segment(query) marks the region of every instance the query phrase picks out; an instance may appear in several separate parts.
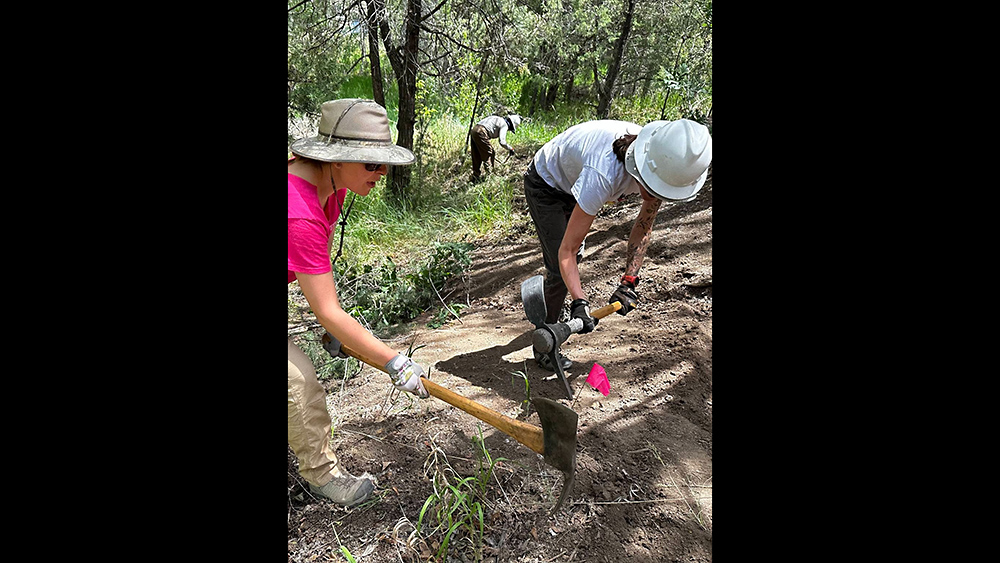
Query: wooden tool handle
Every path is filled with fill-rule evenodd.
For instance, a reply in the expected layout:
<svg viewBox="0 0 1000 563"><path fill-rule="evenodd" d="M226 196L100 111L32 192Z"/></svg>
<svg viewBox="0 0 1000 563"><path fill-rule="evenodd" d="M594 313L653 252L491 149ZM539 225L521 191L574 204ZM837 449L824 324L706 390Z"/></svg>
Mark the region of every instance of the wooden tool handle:
<svg viewBox="0 0 1000 563"><path fill-rule="evenodd" d="M441 386L425 378L421 378L421 382L429 394L453 406L498 429L535 452L544 455L544 442L542 429L533 425L513 419L507 416L487 408L480 404Z"/></svg>
<svg viewBox="0 0 1000 563"><path fill-rule="evenodd" d="M453 406L458 408L505 433L537 453L544 455L544 442L542 429L533 425L518 421L488 408L467 398L441 386L421 376L421 383L429 394ZM386 372L386 368L359 354L345 345L341 345L341 349L344 353L361 361L381 371Z"/></svg>
<svg viewBox="0 0 1000 563"><path fill-rule="evenodd" d="M591 312L591 316L595 318L600 319L610 314L618 311L622 306L620 302L616 301L605 306L595 310Z"/></svg>

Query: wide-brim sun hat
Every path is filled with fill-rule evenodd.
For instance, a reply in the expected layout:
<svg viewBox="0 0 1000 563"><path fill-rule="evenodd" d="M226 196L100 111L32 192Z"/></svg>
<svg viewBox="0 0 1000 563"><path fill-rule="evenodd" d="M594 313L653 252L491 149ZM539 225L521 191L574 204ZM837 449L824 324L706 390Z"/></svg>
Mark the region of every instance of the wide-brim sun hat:
<svg viewBox="0 0 1000 563"><path fill-rule="evenodd" d="M704 184L712 158L712 140L707 128L702 124L686 119L673 121L653 121L644 126L626 152L625 169L653 195L663 200L682 201L693 199Z"/></svg>
<svg viewBox="0 0 1000 563"><path fill-rule="evenodd" d="M411 151L392 142L386 109L372 100L350 98L324 102L321 107L321 118L316 136L296 140L289 148L293 154L325 162L357 162L393 165L408 165L415 162L415 156Z"/></svg>

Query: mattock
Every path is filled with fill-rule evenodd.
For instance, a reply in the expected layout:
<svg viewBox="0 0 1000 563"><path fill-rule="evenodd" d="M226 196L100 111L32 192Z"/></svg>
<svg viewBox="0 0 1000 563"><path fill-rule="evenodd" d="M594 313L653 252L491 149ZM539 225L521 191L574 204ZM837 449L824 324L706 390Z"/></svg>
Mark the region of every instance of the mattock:
<svg viewBox="0 0 1000 563"><path fill-rule="evenodd" d="M504 415L422 377L421 383L429 394L455 407L496 428L537 453L543 455L545 462L564 473L564 483L557 505L549 512L553 515L562 506L574 481L578 418L577 413L566 406L547 398L537 398L530 400L539 415L541 428ZM340 357L341 352L381 371L386 372L384 367L342 344L328 332L322 336L322 346L334 357Z"/></svg>
<svg viewBox="0 0 1000 563"><path fill-rule="evenodd" d="M572 334L578 333L583 327L583 320L575 318L563 323L545 323L546 307L544 295L544 279L542 275L536 275L523 282L521 286L522 301L528 319L536 327L532 336L532 343L534 351L547 356L555 367L556 373L564 385L568 399L572 400L574 395L571 387L568 382L558 359L558 348ZM621 303L616 301L591 312L592 317L600 319L621 309Z"/></svg>

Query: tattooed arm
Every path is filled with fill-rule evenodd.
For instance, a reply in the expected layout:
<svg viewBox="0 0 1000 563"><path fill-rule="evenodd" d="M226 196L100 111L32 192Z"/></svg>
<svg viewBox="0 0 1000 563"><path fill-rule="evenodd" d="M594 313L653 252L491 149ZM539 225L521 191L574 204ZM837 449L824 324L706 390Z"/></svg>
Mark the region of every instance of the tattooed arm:
<svg viewBox="0 0 1000 563"><path fill-rule="evenodd" d="M640 189L643 200L641 208L631 231L629 238L627 249L625 275L637 276L641 266L650 241L652 229L656 214L661 204L660 200L648 194L644 189Z"/></svg>

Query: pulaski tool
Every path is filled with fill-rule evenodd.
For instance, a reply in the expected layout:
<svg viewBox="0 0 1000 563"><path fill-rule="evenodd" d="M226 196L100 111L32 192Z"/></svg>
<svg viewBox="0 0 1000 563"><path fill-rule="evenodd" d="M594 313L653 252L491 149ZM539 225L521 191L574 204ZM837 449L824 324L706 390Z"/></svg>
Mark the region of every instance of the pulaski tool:
<svg viewBox="0 0 1000 563"><path fill-rule="evenodd" d="M522 301L528 319L536 328L532 335L533 349L540 354L547 355L556 369L556 373L564 385L569 399L573 399L573 391L566 378L558 359L558 347L572 334L578 333L583 327L583 321L576 318L564 323L545 323L546 307L544 293L544 279L542 275L536 275L523 282L521 288ZM592 317L600 319L621 309L621 303L617 301L591 312Z"/></svg>
<svg viewBox="0 0 1000 563"><path fill-rule="evenodd" d="M420 378L425 390L431 395L455 407L496 428L543 457L546 463L562 472L564 476L564 485L558 501L550 514L557 512L565 500L574 480L578 417L575 411L555 401L545 398L535 398L530 401L540 416L541 428L506 416L441 386L425 378ZM326 332L322 338L323 347L335 358L343 353L384 372L384 367L344 345Z"/></svg>

